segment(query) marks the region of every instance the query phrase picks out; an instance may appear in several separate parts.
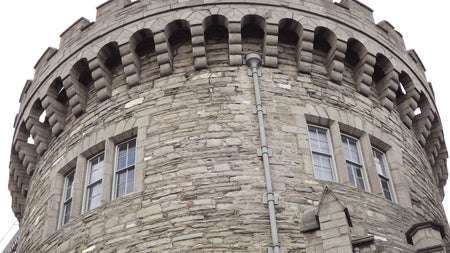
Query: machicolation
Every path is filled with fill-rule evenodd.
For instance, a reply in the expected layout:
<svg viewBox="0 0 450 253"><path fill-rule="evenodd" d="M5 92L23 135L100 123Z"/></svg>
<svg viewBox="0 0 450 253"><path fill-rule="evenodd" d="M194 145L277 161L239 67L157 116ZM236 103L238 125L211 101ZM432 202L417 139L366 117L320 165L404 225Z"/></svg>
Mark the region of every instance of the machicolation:
<svg viewBox="0 0 450 253"><path fill-rule="evenodd" d="M442 205L447 177L447 150L431 84L426 80L424 67L415 51L406 49L401 35L386 21L375 24L369 7L355 0L303 0L230 1L187 0L110 0L98 7L95 23L82 17L61 34L60 49L48 48L36 64L34 79L26 82L20 100L11 150L9 187L12 197L12 208L20 224L18 252L316 252L446 252L450 246L449 227Z"/></svg>

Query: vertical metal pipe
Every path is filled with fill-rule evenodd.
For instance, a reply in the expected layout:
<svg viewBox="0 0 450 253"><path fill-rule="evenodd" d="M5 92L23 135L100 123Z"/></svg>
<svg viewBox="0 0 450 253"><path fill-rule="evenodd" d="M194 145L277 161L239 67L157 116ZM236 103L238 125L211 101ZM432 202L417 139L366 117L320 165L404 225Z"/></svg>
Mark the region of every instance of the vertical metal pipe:
<svg viewBox="0 0 450 253"><path fill-rule="evenodd" d="M246 64L250 67L253 80L255 96L256 106L256 111L258 119L260 136L262 158L265 177L266 185L267 202L269 211L269 216L271 233L272 241L272 248L274 253L280 253L281 251L279 243L277 225L275 207L275 195L273 191L272 180L269 159L269 150L267 142L265 127L264 122L264 113L263 106L261 101L259 81L258 68L261 64L261 58L258 54L254 53L250 53L246 55Z"/></svg>

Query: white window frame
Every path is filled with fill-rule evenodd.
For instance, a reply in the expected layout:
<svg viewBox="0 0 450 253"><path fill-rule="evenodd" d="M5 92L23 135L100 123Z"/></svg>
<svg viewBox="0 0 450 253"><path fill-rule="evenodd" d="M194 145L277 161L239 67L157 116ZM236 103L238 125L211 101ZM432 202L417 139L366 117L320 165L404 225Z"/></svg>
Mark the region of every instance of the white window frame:
<svg viewBox="0 0 450 253"><path fill-rule="evenodd" d="M70 217L72 213L73 201L73 191L75 179L75 170L71 170L64 178L64 185L62 194L61 199L61 204L59 222L59 227L61 227L69 222L70 222ZM66 216L67 206L69 206L67 221L65 220ZM70 182L70 189L69 196L67 196L68 192L69 182ZM71 179L71 183L70 181L70 177Z"/></svg>
<svg viewBox="0 0 450 253"><path fill-rule="evenodd" d="M368 191L369 191L369 181L367 177L367 174L365 170L363 158L360 146L360 143L358 139L352 136L345 134L341 133L341 138L345 163L345 167L347 171L349 178L350 183L353 187ZM347 153L346 145L349 143L344 142L344 138L355 141L356 150L359 162L354 160L347 159ZM357 172L356 168L359 168L362 176L358 177L356 176ZM362 180L363 188L361 185L360 180ZM353 185L352 180L354 183ZM351 168L348 167L351 166Z"/></svg>
<svg viewBox="0 0 450 253"><path fill-rule="evenodd" d="M84 195L83 208L84 212L86 212L96 208L101 205L101 200L103 192L102 192L104 168L105 154L104 152L101 152L88 160L86 174ZM101 170L102 170L100 178L93 182L89 183L91 174L93 160L97 159L101 158L99 157L102 157L102 166ZM90 192L96 185L99 185L101 190L99 195L100 199L100 203L97 206L91 207L90 202L91 199L89 198Z"/></svg>
<svg viewBox="0 0 450 253"><path fill-rule="evenodd" d="M381 190L384 198L390 201L395 202L395 198L394 189L392 182L392 178L390 174L390 170L387 161L385 152L375 147L372 147L372 152L376 169L377 171L378 176L378 180L380 184ZM381 156L381 164L380 165L384 167L384 173L381 168L379 168L377 160L377 157L375 153L379 153ZM384 187L383 186L383 180L386 180L389 192L389 197L386 196L386 192Z"/></svg>
<svg viewBox="0 0 450 253"><path fill-rule="evenodd" d="M312 163L313 167L314 178L320 180L331 181L336 182L337 178L336 167L334 163L333 148L331 144L330 131L328 128L323 127L311 124L308 124L308 135L310 147ZM313 151L312 145L312 141L310 133L310 127L313 128L325 131L326 136L327 140L328 153L326 153L318 151ZM330 159L331 173L331 180L326 179L317 177L316 172L316 167L314 163L314 156L316 155L320 157L327 157Z"/></svg>
<svg viewBox="0 0 450 253"><path fill-rule="evenodd" d="M136 138L133 138L116 145L115 153L114 176L113 185L112 198L119 198L125 196L134 192L135 191L136 175L136 157L137 145ZM131 172L133 173L132 180L126 180L124 187L125 190L123 194L119 194L119 180L121 174L125 173L125 179L128 179L129 173ZM119 150L123 145L127 145L126 151L125 162L125 167L119 169L119 164L120 154ZM134 141L134 164L128 164L129 158L129 147L128 145ZM128 190L130 181L133 185L131 190L129 192Z"/></svg>

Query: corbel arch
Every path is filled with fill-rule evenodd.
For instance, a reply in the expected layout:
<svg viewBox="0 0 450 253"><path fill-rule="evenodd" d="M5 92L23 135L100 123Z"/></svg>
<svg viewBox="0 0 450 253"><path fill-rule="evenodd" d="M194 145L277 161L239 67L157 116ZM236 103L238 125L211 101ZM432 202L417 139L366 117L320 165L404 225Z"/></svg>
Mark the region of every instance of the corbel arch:
<svg viewBox="0 0 450 253"><path fill-rule="evenodd" d="M149 28L144 28L135 32L130 38L129 44L130 50L129 58L126 62L127 57L124 57L124 71L127 78L127 83L132 86L141 82L141 78L144 78L144 80L153 80L159 77L159 66L157 62L156 55L156 50L153 32ZM129 80L133 77L138 80Z"/></svg>
<svg viewBox="0 0 450 253"><path fill-rule="evenodd" d="M97 58L93 59L94 60L89 63L89 67L92 71L92 77L96 91L97 98L101 101L103 101L111 97L112 90L113 84L113 80L118 74L123 67L121 54L119 48L118 42L109 42L101 48L97 54Z"/></svg>
<svg viewBox="0 0 450 253"><path fill-rule="evenodd" d="M48 149L48 145L51 133L48 118L46 111L42 106L41 100L37 99L33 104L26 119L25 124L26 128L29 132L33 140L34 145L36 149L37 154L41 155Z"/></svg>
<svg viewBox="0 0 450 253"><path fill-rule="evenodd" d="M400 114L402 121L408 128L412 128L412 123L415 116L414 113L418 105L418 102L420 98L420 95L416 88L412 79L405 71L401 71L399 75L399 84L398 88L396 92L396 106Z"/></svg>
<svg viewBox="0 0 450 253"><path fill-rule="evenodd" d="M393 65L389 59L385 56L381 54L376 54L376 62L374 67L374 71L372 76L372 80L378 95L381 105L390 111L393 109L395 102L396 96L396 92L398 89L398 76L394 69Z"/></svg>
<svg viewBox="0 0 450 253"><path fill-rule="evenodd" d="M349 38L347 41L347 47L344 64L351 74L355 83L356 89L357 91L365 96L369 96L371 92L372 77L374 69L375 60L373 56L369 54L367 48L359 41L353 38Z"/></svg>
<svg viewBox="0 0 450 253"><path fill-rule="evenodd" d="M76 62L70 71L69 77L65 80L63 80L63 84L66 91L69 102L73 115L77 117L81 116L85 109L88 101L88 89L92 86L93 82L92 74L90 69L89 64L86 58L82 58Z"/></svg>
<svg viewBox="0 0 450 253"><path fill-rule="evenodd" d="M63 85L61 77L56 77L50 85L47 91L42 100L42 105L46 112L49 124L50 124L52 135L56 137L63 131L65 123L67 110L69 105L69 98L67 97L66 90Z"/></svg>

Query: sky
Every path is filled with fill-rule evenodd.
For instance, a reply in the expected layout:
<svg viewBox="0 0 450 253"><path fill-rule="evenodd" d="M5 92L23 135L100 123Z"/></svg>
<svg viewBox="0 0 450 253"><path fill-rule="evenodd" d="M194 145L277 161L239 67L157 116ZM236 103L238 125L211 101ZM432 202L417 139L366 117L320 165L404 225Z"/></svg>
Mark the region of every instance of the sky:
<svg viewBox="0 0 450 253"><path fill-rule="evenodd" d="M0 146L0 202L3 206L0 210L0 252L4 247L17 229L16 221L10 207L11 200L8 189L9 158L13 131L13 121L19 107L19 98L26 80L33 79L35 63L49 46L59 48L59 35L79 18L83 16L91 21L95 21L96 7L107 0L22 0L20 1L5 1L0 11L0 29L2 36L0 43L0 73L3 90L0 94L0 114L4 122L0 126L0 140L4 140ZM450 24L450 16L447 11L450 6L448 1L398 0L360 0L374 10L374 18L376 23L386 20L394 26L403 36L407 49L414 49L427 69L426 73L428 81L432 83L438 108L444 129L447 146L450 147L450 87L447 75L449 71L447 62L450 57L450 50L448 50L446 26ZM448 218L450 213L450 182L445 188L447 197L443 200Z"/></svg>

